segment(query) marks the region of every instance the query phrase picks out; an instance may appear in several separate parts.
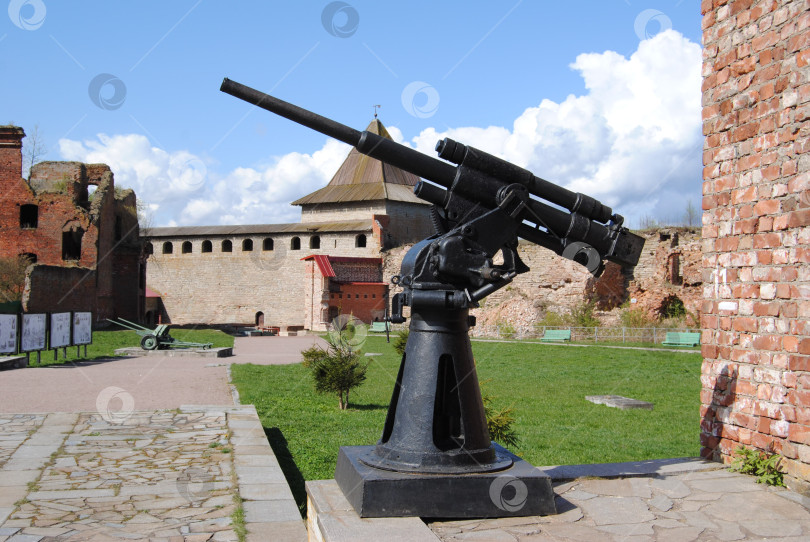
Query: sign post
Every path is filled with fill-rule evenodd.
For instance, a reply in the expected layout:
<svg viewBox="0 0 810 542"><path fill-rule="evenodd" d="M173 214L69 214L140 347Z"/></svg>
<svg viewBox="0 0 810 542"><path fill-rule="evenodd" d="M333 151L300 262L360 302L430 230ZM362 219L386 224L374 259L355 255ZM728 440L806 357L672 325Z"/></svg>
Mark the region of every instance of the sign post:
<svg viewBox="0 0 810 542"><path fill-rule="evenodd" d="M84 346L84 357L87 357L87 344L92 344L92 312L73 312L73 343L77 348L77 357L79 357L80 344Z"/></svg>
<svg viewBox="0 0 810 542"><path fill-rule="evenodd" d="M50 333L49 348L54 350L54 361L58 360L58 348L64 348L63 355L66 359L66 348L71 342L71 312L65 312L63 313L51 313L50 318Z"/></svg>
<svg viewBox="0 0 810 542"><path fill-rule="evenodd" d="M21 344L20 351L29 353L36 350L37 356L37 364L41 363L41 351L45 349L47 323L46 314L22 314Z"/></svg>

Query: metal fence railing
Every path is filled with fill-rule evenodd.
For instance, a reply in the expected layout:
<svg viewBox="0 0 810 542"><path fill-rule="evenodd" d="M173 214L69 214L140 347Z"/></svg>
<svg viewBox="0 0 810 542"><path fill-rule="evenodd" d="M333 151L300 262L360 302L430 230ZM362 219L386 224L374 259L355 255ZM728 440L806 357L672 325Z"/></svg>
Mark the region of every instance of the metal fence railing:
<svg viewBox="0 0 810 542"><path fill-rule="evenodd" d="M507 326L494 326L492 327L471 328L471 335L478 338L519 339L539 339L545 335L546 330L571 330L571 342L616 343L638 343L659 344L665 341L667 332L696 332L696 329L680 328L645 327L641 328L619 327L580 327L558 326L538 326L531 330L516 330Z"/></svg>
<svg viewBox="0 0 810 542"><path fill-rule="evenodd" d="M624 327L580 327L558 326L537 326L530 330L522 329L515 329L508 326L478 326L470 328L470 334L472 338L493 339L517 339L524 340L539 339L545 335L546 330L571 330L571 342L612 343L635 343L658 344L665 342L667 332L699 332L699 329L689 328L647 327L638 328ZM391 325L391 334L394 335L401 331L408 329L408 323Z"/></svg>

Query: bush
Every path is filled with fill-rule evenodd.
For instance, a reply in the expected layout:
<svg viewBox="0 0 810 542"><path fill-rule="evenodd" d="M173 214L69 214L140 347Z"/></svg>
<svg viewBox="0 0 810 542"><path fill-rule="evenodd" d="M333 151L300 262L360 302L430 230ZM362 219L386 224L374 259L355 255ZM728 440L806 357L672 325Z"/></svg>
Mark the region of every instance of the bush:
<svg viewBox="0 0 810 542"><path fill-rule="evenodd" d="M574 327L597 327L601 325L601 323L593 314L596 307L595 302L591 301L582 303L574 307L569 317L570 319L570 325Z"/></svg>
<svg viewBox="0 0 810 542"><path fill-rule="evenodd" d="M501 409L497 409L494 405L494 400L492 396L482 389L482 399L485 411L486 421L490 439L506 447L514 447L518 445L519 439L516 432L513 427L515 421L514 410L511 406Z"/></svg>
<svg viewBox="0 0 810 542"><path fill-rule="evenodd" d="M540 320L534 325L539 329L546 327L560 327L567 326L566 317L554 311L548 311L541 320Z"/></svg>
<svg viewBox="0 0 810 542"><path fill-rule="evenodd" d="M409 336L409 332L408 328L398 332L394 342L394 349L400 356L404 355L405 350L407 341Z"/></svg>
<svg viewBox="0 0 810 542"><path fill-rule="evenodd" d="M780 470L780 465L782 457L777 454L769 454L763 451L745 448L743 445L734 450L739 454L731 466L732 469L742 473L757 476L757 483L763 483L769 485L784 487L783 474Z"/></svg>
<svg viewBox="0 0 810 542"><path fill-rule="evenodd" d="M497 324L497 328L501 337L507 339L511 339L515 337L516 331L514 326L508 322L504 321L499 321Z"/></svg>
<svg viewBox="0 0 810 542"><path fill-rule="evenodd" d="M648 316L648 314L642 309L637 308L635 309L624 309L620 315L620 319L622 326L630 328L637 328L650 327L655 325L656 321Z"/></svg>
<svg viewBox="0 0 810 542"><path fill-rule="evenodd" d="M662 317L667 318L680 319L686 317L686 309L682 300L676 296L671 296L665 300L661 310Z"/></svg>
<svg viewBox="0 0 810 542"><path fill-rule="evenodd" d="M303 365L311 370L316 392L337 394L339 402L339 409L344 410L348 407L350 391L365 382L368 363L364 364L360 362L360 357L348 347L331 338L327 338L328 346L326 350L317 345L302 352L304 360Z"/></svg>

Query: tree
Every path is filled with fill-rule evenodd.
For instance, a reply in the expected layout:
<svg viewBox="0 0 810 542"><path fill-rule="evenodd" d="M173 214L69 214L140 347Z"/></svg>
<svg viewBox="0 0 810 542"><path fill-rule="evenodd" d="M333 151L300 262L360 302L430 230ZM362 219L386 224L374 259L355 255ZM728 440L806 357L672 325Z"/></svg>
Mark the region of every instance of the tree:
<svg viewBox="0 0 810 542"><path fill-rule="evenodd" d="M400 356L404 355L408 338L409 338L409 331L407 328L398 332L398 333L394 341L394 349Z"/></svg>
<svg viewBox="0 0 810 542"><path fill-rule="evenodd" d="M650 215L643 215L639 220L639 230L645 230L654 229L660 227L660 223L656 219Z"/></svg>
<svg viewBox="0 0 810 542"><path fill-rule="evenodd" d="M33 132L26 137L23 150L24 160L23 165L25 173L24 178L29 179L32 167L41 160L41 158L47 154L48 150L45 146L43 139L39 131L38 125L35 125Z"/></svg>
<svg viewBox="0 0 810 542"><path fill-rule="evenodd" d="M364 364L360 362L360 356L348 345L337 340L330 336L326 338L328 345L326 350L317 345L302 352L304 360L304 366L311 370L316 392L337 394L339 402L339 409L344 410L348 408L350 391L365 382L368 363Z"/></svg>
<svg viewBox="0 0 810 542"><path fill-rule="evenodd" d="M26 269L32 262L28 256L21 255L16 257L0 258L0 303L16 301L21 301L25 283Z"/></svg>
<svg viewBox="0 0 810 542"><path fill-rule="evenodd" d="M684 221L686 226L693 227L698 225L699 213L692 200L690 198L687 202L687 204L684 215Z"/></svg>

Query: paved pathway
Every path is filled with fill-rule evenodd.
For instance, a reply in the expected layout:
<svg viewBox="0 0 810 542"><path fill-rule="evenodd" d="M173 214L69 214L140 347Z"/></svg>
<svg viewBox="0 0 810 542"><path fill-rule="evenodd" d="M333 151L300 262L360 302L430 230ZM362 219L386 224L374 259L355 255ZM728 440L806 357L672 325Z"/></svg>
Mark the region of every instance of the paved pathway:
<svg viewBox="0 0 810 542"><path fill-rule="evenodd" d="M250 363L262 365L275 364L287 364L298 363L302 361L300 352L318 344L325 348L328 344L318 336L310 335L302 336L280 337L271 336L251 337L236 337L234 347L234 357L220 360L227 363L230 359L232 363Z"/></svg>
<svg viewBox="0 0 810 542"><path fill-rule="evenodd" d="M172 410L75 413L0 415L0 542L93 541L148 540L152 542L200 542L237 541L240 528L246 529L248 541L262 542L273 539L269 533L276 533L280 540L306 540L304 524L253 407L188 407Z"/></svg>
<svg viewBox="0 0 810 542"><path fill-rule="evenodd" d="M279 364L297 363L301 361L300 351L323 340L312 336L290 337L236 337L233 357L224 358L163 357L112 358L107 360L74 363L23 370L10 370L0 373L0 413L39 412L75 412L122 408L124 402L137 410L173 408L188 404L225 405L233 404L228 382L227 365L234 363Z"/></svg>
<svg viewBox="0 0 810 542"><path fill-rule="evenodd" d="M182 357L117 359L0 372L0 542L151 540L155 542L192 542L238 540L232 515L241 501L248 541L306 540L304 524L253 407L235 407L230 393L227 370L228 363L294 363L300 361L299 352L315 342L313 337L279 338L277 337L237 338L234 357L221 359Z"/></svg>

